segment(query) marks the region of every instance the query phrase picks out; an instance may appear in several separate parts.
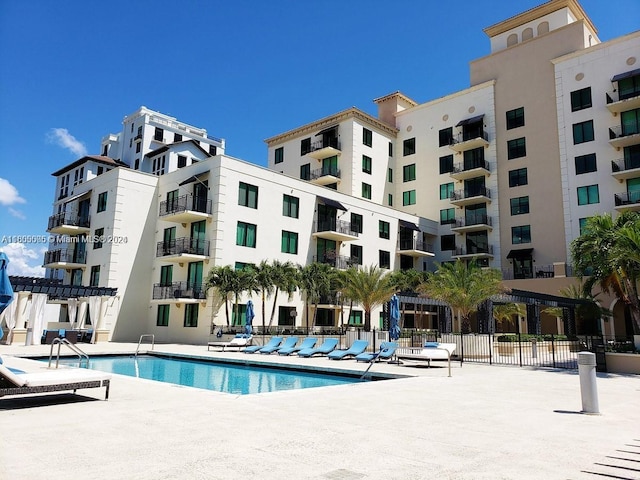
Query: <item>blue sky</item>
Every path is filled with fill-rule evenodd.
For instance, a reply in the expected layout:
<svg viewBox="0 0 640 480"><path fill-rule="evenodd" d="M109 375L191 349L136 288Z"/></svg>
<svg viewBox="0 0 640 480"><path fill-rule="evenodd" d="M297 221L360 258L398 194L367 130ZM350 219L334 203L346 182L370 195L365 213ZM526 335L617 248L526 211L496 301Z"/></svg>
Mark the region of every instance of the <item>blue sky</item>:
<svg viewBox="0 0 640 480"><path fill-rule="evenodd" d="M207 130L209 134L227 139L226 154L265 166L267 151L263 139L352 106L376 115L373 99L399 90L420 103L469 87L468 62L488 54L491 46L482 29L543 2L539 0L432 1L324 0L313 2L290 0L182 1L152 0L96 2L81 0L0 0L0 247L11 256L10 274L40 275L45 243L8 244L9 236L44 235L53 200L55 183L51 173L86 153L98 154L102 136L120 131L122 118L143 105ZM581 0L581 4L598 29L600 40L605 41L639 29L640 4L639 0Z"/></svg>

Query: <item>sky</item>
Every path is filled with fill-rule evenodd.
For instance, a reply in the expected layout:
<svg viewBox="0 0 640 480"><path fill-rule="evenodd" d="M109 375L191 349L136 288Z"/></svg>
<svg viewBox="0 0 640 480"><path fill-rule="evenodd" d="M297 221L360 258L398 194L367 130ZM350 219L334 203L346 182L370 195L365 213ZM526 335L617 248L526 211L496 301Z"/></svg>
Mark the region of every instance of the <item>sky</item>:
<svg viewBox="0 0 640 480"><path fill-rule="evenodd" d="M375 116L378 110L371 100L399 90L419 104L469 87L469 62L490 53L490 42L483 29L544 2L540 0L461 0L455 3L426 0L316 0L226 1L208 0L111 0L107 3L81 0L0 0L0 248L10 257L9 274L44 276L41 265L46 247L46 226L53 207L55 180L50 174L86 154L99 154L102 137L122 130L122 119L143 105L225 139L227 155L266 166L267 148L264 139L354 106ZM602 42L640 29L640 0L581 0L582 6L597 28Z"/></svg>

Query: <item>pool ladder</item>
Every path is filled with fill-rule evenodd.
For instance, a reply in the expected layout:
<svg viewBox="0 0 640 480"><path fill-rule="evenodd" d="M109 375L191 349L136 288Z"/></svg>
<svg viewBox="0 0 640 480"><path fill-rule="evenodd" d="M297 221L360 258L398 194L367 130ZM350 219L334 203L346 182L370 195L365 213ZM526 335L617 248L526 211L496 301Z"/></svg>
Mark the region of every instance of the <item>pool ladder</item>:
<svg viewBox="0 0 640 480"><path fill-rule="evenodd" d="M150 337L151 339L151 350L154 350L155 338L154 334L144 334L140 336L139 340L135 354L136 359L137 358L142 340L146 337Z"/></svg>
<svg viewBox="0 0 640 480"><path fill-rule="evenodd" d="M79 360L79 365L82 369L82 363L83 359L86 360L86 369L89 365L89 356L83 351L78 347L70 342L65 338L54 338L51 345L48 367L50 369L52 361L54 345L58 345L57 353L56 358L55 368L58 368L59 364L60 352L61 345L66 345L70 349L78 356Z"/></svg>

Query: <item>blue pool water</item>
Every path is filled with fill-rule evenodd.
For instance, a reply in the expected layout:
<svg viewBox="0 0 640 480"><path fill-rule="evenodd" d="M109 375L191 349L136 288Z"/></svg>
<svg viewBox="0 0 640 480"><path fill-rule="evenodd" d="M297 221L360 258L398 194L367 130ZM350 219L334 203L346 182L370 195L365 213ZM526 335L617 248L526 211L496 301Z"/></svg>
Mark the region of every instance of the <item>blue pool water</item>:
<svg viewBox="0 0 640 480"><path fill-rule="evenodd" d="M120 356L94 357L90 359L89 368L102 371L187 386L235 394L250 394L295 389L337 385L359 382L358 378L327 375L241 365L233 365L188 359L181 359L151 356L126 357ZM77 366L78 360L65 361L61 359L60 363Z"/></svg>

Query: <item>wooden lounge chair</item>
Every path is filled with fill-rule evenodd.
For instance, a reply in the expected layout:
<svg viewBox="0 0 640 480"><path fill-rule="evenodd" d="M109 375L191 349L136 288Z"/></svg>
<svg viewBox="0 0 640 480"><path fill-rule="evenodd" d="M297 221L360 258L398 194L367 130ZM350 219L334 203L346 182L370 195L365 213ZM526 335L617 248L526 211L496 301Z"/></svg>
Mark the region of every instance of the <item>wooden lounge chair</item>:
<svg viewBox="0 0 640 480"><path fill-rule="evenodd" d="M51 370L35 373L15 373L0 363L0 397L6 396L67 391L75 392L79 389L106 387L105 400L108 400L111 375L101 372L83 369L69 369Z"/></svg>

